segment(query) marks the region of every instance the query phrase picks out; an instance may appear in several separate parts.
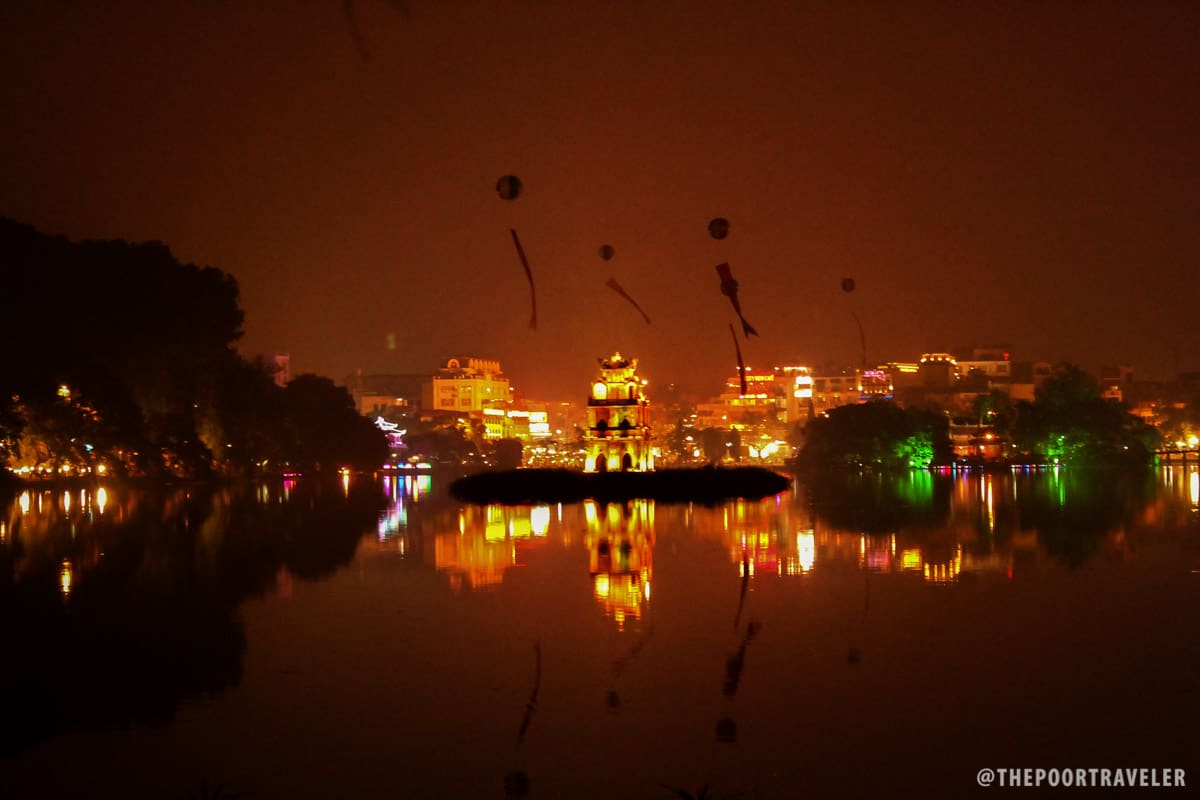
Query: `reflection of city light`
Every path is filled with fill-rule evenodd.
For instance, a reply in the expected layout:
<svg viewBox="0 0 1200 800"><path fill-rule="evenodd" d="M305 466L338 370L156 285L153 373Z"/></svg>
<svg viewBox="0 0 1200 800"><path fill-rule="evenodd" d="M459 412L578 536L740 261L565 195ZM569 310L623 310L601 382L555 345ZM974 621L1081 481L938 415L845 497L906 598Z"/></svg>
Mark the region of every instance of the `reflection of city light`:
<svg viewBox="0 0 1200 800"><path fill-rule="evenodd" d="M495 505L490 505L485 508L486 520L484 530L484 537L486 541L493 542L504 542L507 538L507 528L504 518L504 507Z"/></svg>
<svg viewBox="0 0 1200 800"><path fill-rule="evenodd" d="M61 563L59 577L61 594L65 597L69 595L72 587L73 573L72 563L68 560L64 559Z"/></svg>
<svg viewBox="0 0 1200 800"><path fill-rule="evenodd" d="M988 475L982 478L984 485L984 497L986 506L987 522L987 528L989 533L994 532L995 528L995 510L992 477Z"/></svg>
<svg viewBox="0 0 1200 800"><path fill-rule="evenodd" d="M610 581L608 573L601 573L594 576L594 590L597 597L603 599L608 597L610 592Z"/></svg>
<svg viewBox="0 0 1200 800"><path fill-rule="evenodd" d="M30 509L30 493L27 490L20 495L19 504L22 514L28 513Z"/></svg>
<svg viewBox="0 0 1200 800"><path fill-rule="evenodd" d="M350 478L350 474L348 470L343 469L341 472L342 480L343 495L348 496L349 492Z"/></svg>
<svg viewBox="0 0 1200 800"><path fill-rule="evenodd" d="M962 550L961 545L956 551L952 560L947 563L936 564L926 563L924 567L924 579L929 582L940 583L952 582L957 580L962 568Z"/></svg>
<svg viewBox="0 0 1200 800"><path fill-rule="evenodd" d="M550 510L548 506L538 506L531 509L530 516L530 525L534 536L545 536L548 530L550 519Z"/></svg>
<svg viewBox="0 0 1200 800"><path fill-rule="evenodd" d="M510 519L509 524L509 533L512 538L517 539L529 538L532 534L532 528L530 519L520 516Z"/></svg>
<svg viewBox="0 0 1200 800"><path fill-rule="evenodd" d="M1189 493L1191 502L1193 506L1200 506L1200 471L1193 469L1189 475Z"/></svg>
<svg viewBox="0 0 1200 800"><path fill-rule="evenodd" d="M97 491L95 496L96 504L100 514L103 515L107 504L107 492L104 487L100 487Z"/></svg>
<svg viewBox="0 0 1200 800"><path fill-rule="evenodd" d="M595 501L590 500L585 500L584 505L585 519L589 527L594 526L597 521L597 514Z"/></svg>
<svg viewBox="0 0 1200 800"><path fill-rule="evenodd" d="M64 492L62 501L63 507L64 512L69 512L71 508L71 496L69 492Z"/></svg>
<svg viewBox="0 0 1200 800"><path fill-rule="evenodd" d="M915 571L921 569L921 554L919 549L904 549L901 554L901 566L903 571Z"/></svg>
<svg viewBox="0 0 1200 800"><path fill-rule="evenodd" d="M799 533L796 540L797 550L797 555L800 567L803 572L808 572L812 570L815 562L815 535L811 532L807 533Z"/></svg>

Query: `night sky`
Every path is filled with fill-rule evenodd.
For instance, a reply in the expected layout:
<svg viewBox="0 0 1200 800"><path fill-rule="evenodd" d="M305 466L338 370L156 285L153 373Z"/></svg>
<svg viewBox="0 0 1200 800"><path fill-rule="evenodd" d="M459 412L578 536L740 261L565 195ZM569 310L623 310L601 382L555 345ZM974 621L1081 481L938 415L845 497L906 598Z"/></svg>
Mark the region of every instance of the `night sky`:
<svg viewBox="0 0 1200 800"><path fill-rule="evenodd" d="M67 237L164 241L182 259L235 274L246 314L243 354L291 352L294 372L430 372L456 353L499 359L521 397L582 400L599 356L618 350L638 357L652 387L674 381L712 395L736 366L727 323L735 320L713 265L731 263L746 317L762 335L741 345L751 368L779 360L856 365L860 356L855 314L863 322L869 361L914 360L923 352L999 343L1019 359L1072 360L1088 369L1124 362L1148 379L1200 368L1200 339L1194 313L1200 293L1200 3L464 2L354 0L352 25L341 1L70 2L15 0L0 5L0 214ZM507 230L518 229L537 282L539 327L529 330L529 289ZM525 192L513 203L496 196L496 179L508 172L521 177ZM604 285L611 276L638 300L653 324ZM711 240L705 226L714 215L731 220L728 239ZM603 243L616 249L611 262L597 255Z"/></svg>

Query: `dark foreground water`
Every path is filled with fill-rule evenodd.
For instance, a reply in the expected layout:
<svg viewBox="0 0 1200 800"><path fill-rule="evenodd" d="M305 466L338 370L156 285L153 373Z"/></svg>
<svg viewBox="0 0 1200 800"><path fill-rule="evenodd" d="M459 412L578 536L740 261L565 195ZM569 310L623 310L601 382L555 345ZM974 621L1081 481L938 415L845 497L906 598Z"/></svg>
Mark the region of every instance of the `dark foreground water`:
<svg viewBox="0 0 1200 800"><path fill-rule="evenodd" d="M666 798L762 798L1037 794L976 788L980 768L1169 768L1186 770L1188 789L1157 789L1162 796L1185 796L1200 783L1200 472L1170 468L1136 477L1059 472L828 479L763 502L736 502L710 508L643 503L504 508L460 506L428 477L322 485L292 482L238 490L145 492L119 488L23 493L0 506L0 797L111 797Z"/></svg>

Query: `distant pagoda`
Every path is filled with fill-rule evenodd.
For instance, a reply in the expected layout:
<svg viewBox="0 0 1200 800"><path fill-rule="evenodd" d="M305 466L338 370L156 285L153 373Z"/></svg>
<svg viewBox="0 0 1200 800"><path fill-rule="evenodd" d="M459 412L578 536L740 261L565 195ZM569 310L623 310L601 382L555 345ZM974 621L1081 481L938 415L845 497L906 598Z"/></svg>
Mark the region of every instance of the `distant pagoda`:
<svg viewBox="0 0 1200 800"><path fill-rule="evenodd" d="M649 403L642 390L645 382L637 378L637 359L626 359L618 352L607 358L599 359L600 375L592 386L587 406L588 427L584 435L586 451L585 472L633 471L644 472L654 470L650 426Z"/></svg>

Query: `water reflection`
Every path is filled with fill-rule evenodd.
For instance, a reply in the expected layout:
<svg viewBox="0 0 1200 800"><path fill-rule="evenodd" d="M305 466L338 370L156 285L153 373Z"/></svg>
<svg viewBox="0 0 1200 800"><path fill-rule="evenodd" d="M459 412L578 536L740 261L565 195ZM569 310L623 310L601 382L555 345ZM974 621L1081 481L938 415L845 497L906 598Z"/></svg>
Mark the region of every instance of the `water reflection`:
<svg viewBox="0 0 1200 800"><path fill-rule="evenodd" d="M290 589L292 578L319 579L352 560L359 538L369 529L378 505L378 487L368 482L345 493L293 482L289 485L248 489L180 489L156 493L106 487L65 491L27 490L1 507L0 520L6 535L0 541L0 613L5 621L5 652L21 655L0 660L0 685L22 688L5 699L5 724L0 731L0 756L60 730L82 725L166 722L184 696L223 689L238 683L246 643L236 607L250 595Z"/></svg>
<svg viewBox="0 0 1200 800"><path fill-rule="evenodd" d="M1200 521L1200 472L1180 466L1132 477L1058 470L1039 473L917 473L892 480L871 476L826 477L775 498L709 507L652 503L492 506L458 505L428 476L389 476L378 483L341 478L326 486L291 479L246 489L142 491L123 489L24 490L0 507L0 602L7 652L24 655L0 661L0 681L22 690L8 697L0 753L8 754L70 727L169 721L183 697L220 691L239 683L247 645L239 605L249 596L289 599L304 581L321 580L352 560L421 572L422 582L388 571L381 593L403 588L436 624L407 609L363 626L375 654L399 640L415 654L410 678L416 686L439 685L425 673L441 669L445 654L418 651L454 626L452 674L488 717L491 685L471 695L477 662L502 701L503 747L543 747L555 724L594 712L611 726L645 727L653 698L677 692L702 705L691 728L726 754L763 738L764 688L832 662L841 678L822 673L824 685L839 689L838 679L875 678L910 657L908 680L925 680L925 651L949 664L948 676L971 657L932 637L907 650L904 636L938 626L969 638L973 622L952 617L958 602L1011 634L1020 626L978 599L1015 598L1028 574L1139 561L1168 528L1195 532ZM547 769L542 750L507 759L490 768L491 791L503 769L508 793L529 792L528 766L541 786ZM540 644L531 656L517 636L546 646L545 707L534 720L542 669ZM1200 550L1182 544L1183 574L1200 567ZM1048 634L1031 636L1030 651L1058 645ZM418 706L458 702L439 696L411 701ZM571 707L566 685L580 687L581 704ZM441 707L424 717L427 728L448 711ZM491 650L477 646L491 635L504 639ZM473 592L489 592L484 603L465 602ZM812 714L834 714L813 698ZM356 610L380 606L374 594ZM455 612L475 614L460 627ZM984 592L962 591L972 581Z"/></svg>
<svg viewBox="0 0 1200 800"><path fill-rule="evenodd" d="M589 554L589 571L592 581L594 596L607 617L611 617L622 631L628 620L641 619L650 601L654 542L654 502L645 500L636 500L621 504L598 505L590 500L583 503L587 530L585 541Z"/></svg>

